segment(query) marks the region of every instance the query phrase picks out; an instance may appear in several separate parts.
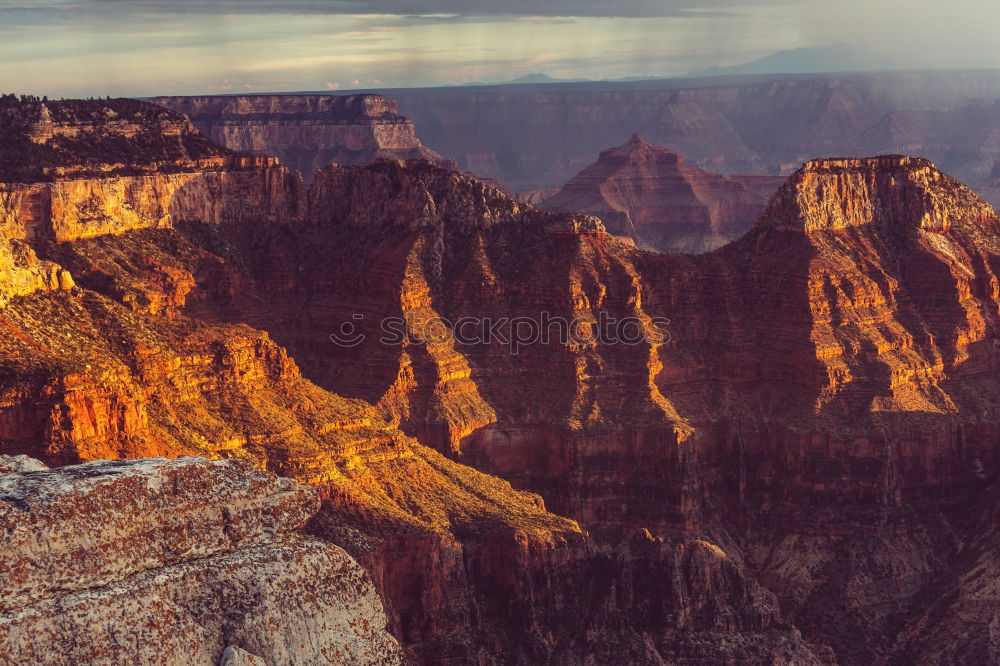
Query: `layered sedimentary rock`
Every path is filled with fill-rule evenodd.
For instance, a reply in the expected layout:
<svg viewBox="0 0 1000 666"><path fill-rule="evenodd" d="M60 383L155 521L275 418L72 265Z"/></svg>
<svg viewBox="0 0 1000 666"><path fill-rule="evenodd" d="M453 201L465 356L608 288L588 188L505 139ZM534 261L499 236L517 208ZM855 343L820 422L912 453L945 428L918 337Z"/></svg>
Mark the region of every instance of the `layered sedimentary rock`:
<svg viewBox="0 0 1000 666"><path fill-rule="evenodd" d="M159 97L149 101L186 114L207 137L233 150L277 155L283 163L300 172L306 181L311 181L314 172L333 162L346 165L371 163L377 159L418 159L444 161L439 155L421 144L410 121L399 114L396 101L380 95L360 94L347 96L321 95L286 95Z"/></svg>
<svg viewBox="0 0 1000 666"><path fill-rule="evenodd" d="M302 202L303 191L297 178L271 159L251 158L223 158L209 166L199 164L190 170L173 173L62 179L50 183L4 184L0 190L0 230L6 237L21 240L48 240L63 241L124 232L132 229L169 227L176 223L193 220L221 223L239 223L262 217L273 220L294 219Z"/></svg>
<svg viewBox="0 0 1000 666"><path fill-rule="evenodd" d="M939 382L980 377L990 366L972 352L989 329L994 218L988 205L923 160L890 157L809 163L775 198L753 231L726 252L695 259L644 255L594 226L585 231L573 217L548 217L523 208L480 184L428 166L328 170L318 179L313 200L320 208L300 262L312 268L307 279L332 303L359 303L357 327L372 367L338 372L358 351L288 336L286 344L323 386L379 405L407 429L444 450L462 451L507 424L505 460L525 474L538 474L539 465L508 457L518 448L546 450L542 442L554 426L581 428L579 437L601 439L585 432L619 423L660 426L679 443L697 435L698 427L766 414L771 425L816 427L833 404L845 411L874 409L873 415L916 409L949 421L961 413L956 396L942 397ZM466 343L445 330L443 337L421 325L440 316L454 323L468 316L519 317L544 311L570 320L607 314L649 325L654 317L670 319L669 340L644 339L637 344L579 340L566 345L525 344L513 355L504 341ZM286 299L281 312L233 312L285 338L277 318L334 331L349 309L317 309L319 301ZM388 315L399 315L407 334L396 346L382 342L381 321ZM557 485L577 475L555 467L547 481ZM623 387L639 387L630 402L620 398ZM858 308L896 307L876 317ZM577 459L567 451L545 463ZM942 477L916 482L917 486L946 483ZM466 442L461 423L477 432ZM954 293L961 305L941 307ZM839 321L858 321L845 333ZM980 265L987 277L972 279ZM885 365L885 378L872 369Z"/></svg>
<svg viewBox="0 0 1000 666"><path fill-rule="evenodd" d="M242 223L252 219L289 220L300 214L304 197L299 180L272 157L236 154L204 138L182 114L132 100L39 102L16 103L7 99L0 107L7 120L3 130L8 139L3 149L3 183L0 187L0 235L8 239L56 242L123 232L132 229L169 226L192 219L217 223Z"/></svg>
<svg viewBox="0 0 1000 666"><path fill-rule="evenodd" d="M0 566L8 574L0 587L0 663L92 664L161 663L204 665L231 663L237 654L255 664L401 664L399 645L385 630L386 617L368 576L342 549L297 534L319 505L315 491L291 481L256 472L249 463L235 460L212 462L194 458L96 462L50 470L30 459L5 459L0 477L0 519L5 525Z"/></svg>
<svg viewBox="0 0 1000 666"><path fill-rule="evenodd" d="M555 194L539 203L539 207L546 210L583 212L600 218L610 233L631 238L639 248L662 252L698 253L714 249L743 235L763 210L767 200L750 191L744 184L687 165L682 157L664 148L651 146L643 141L638 134L634 134L625 144L602 151L597 161L579 173Z"/></svg>
<svg viewBox="0 0 1000 666"><path fill-rule="evenodd" d="M614 236L593 216L540 212L477 180L424 162L323 169L295 214L241 218L238 223L189 217L165 227L30 244L41 258L71 276L75 287L12 293L0 316L0 450L62 464L97 458L187 454L242 458L315 487L323 505L308 527L314 535L344 547L369 571L386 607L389 627L414 663L898 663L907 659L978 658L992 648L991 533L1000 429L997 393L1000 225L989 205L924 159L890 157L810 161L793 175L746 236L714 252L692 256L647 253ZM547 315L547 338L531 327Z"/></svg>

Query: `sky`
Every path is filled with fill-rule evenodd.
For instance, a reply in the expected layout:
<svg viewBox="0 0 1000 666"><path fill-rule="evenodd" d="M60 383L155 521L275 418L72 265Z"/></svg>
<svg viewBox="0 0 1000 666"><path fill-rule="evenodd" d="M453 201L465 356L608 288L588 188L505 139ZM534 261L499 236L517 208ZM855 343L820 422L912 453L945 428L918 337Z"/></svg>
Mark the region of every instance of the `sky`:
<svg viewBox="0 0 1000 666"><path fill-rule="evenodd" d="M1000 42L993 34L1000 21L1000 4L994 0L773 0L299 0L0 0L0 92L29 93L54 97L221 93L411 87L506 81L539 71L556 78L612 79L633 76L676 76L707 67L740 64L779 50L846 44L863 51L884 68L1000 68Z"/></svg>

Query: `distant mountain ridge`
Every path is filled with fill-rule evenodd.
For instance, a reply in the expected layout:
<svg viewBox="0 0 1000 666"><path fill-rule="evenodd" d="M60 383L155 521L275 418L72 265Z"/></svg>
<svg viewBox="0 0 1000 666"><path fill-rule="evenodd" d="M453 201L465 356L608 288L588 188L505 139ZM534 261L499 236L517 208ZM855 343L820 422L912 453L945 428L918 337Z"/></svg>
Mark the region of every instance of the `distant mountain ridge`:
<svg viewBox="0 0 1000 666"><path fill-rule="evenodd" d="M734 75L829 73L841 72L884 71L903 66L903 63L883 54L877 54L869 50L845 44L835 44L831 46L798 48L778 51L741 64L729 66L714 66L689 72L686 77L693 78Z"/></svg>
<svg viewBox="0 0 1000 666"><path fill-rule="evenodd" d="M579 82L591 80L586 78L565 78L553 77L538 71L504 83L517 84L554 83L565 82Z"/></svg>

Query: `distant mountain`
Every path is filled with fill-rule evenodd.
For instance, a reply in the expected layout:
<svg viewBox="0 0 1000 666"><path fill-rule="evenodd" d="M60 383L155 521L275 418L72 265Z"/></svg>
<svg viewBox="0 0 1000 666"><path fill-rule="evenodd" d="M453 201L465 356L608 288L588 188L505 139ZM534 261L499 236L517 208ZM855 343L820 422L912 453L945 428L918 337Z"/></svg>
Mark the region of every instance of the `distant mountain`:
<svg viewBox="0 0 1000 666"><path fill-rule="evenodd" d="M507 84L533 84L554 83L577 82L587 81L590 79L578 78L569 79L552 77L542 73L532 73L504 83Z"/></svg>
<svg viewBox="0 0 1000 666"><path fill-rule="evenodd" d="M785 73L790 74L888 70L902 67L903 63L891 57L875 53L869 50L844 44L838 44L829 46L810 48L800 48L779 51L739 65L718 67L714 66L705 69L689 72L686 77L700 77L730 75L744 75Z"/></svg>
<svg viewBox="0 0 1000 666"><path fill-rule="evenodd" d="M549 84L558 83L573 83L592 82L594 79L580 78L560 78L552 77L544 73L536 72L512 80L494 81L473 81L446 85L445 88L456 87L502 86L515 85Z"/></svg>

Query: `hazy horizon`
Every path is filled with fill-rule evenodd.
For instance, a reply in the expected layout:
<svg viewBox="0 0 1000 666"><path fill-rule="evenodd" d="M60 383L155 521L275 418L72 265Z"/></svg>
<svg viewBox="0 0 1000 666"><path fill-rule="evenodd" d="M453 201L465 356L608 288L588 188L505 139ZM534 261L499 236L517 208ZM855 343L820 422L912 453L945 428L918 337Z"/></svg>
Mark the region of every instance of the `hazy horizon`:
<svg viewBox="0 0 1000 666"><path fill-rule="evenodd" d="M969 0L950 4L947 13L927 1L867 3L855 0L841 2L712 0L701 4L683 0L557 1L540 6L521 0L501 4L475 0L300 0L278 3L230 0L187 1L153 0L44 0L31 4L0 0L0 87L5 91L54 96L152 95L442 86L507 81L538 72L557 78L612 79L627 77L673 77L709 67L739 65L781 50L845 44L860 51L865 69L1000 68L1000 51L994 45L992 33L1000 9Z"/></svg>

